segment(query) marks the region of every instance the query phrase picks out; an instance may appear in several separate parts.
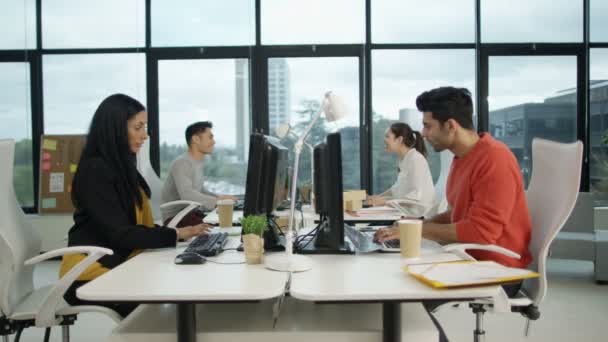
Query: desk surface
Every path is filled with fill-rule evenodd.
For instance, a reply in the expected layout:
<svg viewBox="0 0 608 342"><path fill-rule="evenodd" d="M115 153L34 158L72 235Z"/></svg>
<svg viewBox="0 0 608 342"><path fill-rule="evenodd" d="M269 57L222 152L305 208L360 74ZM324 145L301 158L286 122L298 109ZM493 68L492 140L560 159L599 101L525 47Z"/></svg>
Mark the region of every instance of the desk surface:
<svg viewBox="0 0 608 342"><path fill-rule="evenodd" d="M290 295L298 299L314 301L379 301L396 300L409 301L437 299L461 299L493 297L499 295L500 286L469 287L460 289L440 290L434 289L420 282L403 271L403 261L398 253L392 254L373 253L362 255L317 255L311 256L314 265L310 271L293 274L290 290Z"/></svg>
<svg viewBox="0 0 608 342"><path fill-rule="evenodd" d="M111 271L79 288L77 292L78 297L85 300L106 301L167 302L183 302L240 301L270 299L281 295L284 291L287 274L268 270L261 265L233 264L216 264L209 261L201 265L175 265L173 261L176 255L186 247L147 251L120 265ZM225 251L215 260L229 262L237 260L244 260L243 254L235 251ZM227 248L238 246L238 239L232 237Z"/></svg>

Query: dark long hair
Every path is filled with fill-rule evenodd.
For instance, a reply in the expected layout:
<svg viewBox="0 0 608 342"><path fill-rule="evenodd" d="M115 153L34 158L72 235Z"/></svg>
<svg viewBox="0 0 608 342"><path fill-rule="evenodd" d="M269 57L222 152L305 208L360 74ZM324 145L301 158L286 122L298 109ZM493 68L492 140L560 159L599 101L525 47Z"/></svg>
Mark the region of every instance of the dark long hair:
<svg viewBox="0 0 608 342"><path fill-rule="evenodd" d="M397 122L390 125L390 131L394 134L395 138L402 137L402 140L405 145L411 148L415 148L421 154L426 157L426 149L423 138L420 132L413 130L408 124L401 122Z"/></svg>
<svg viewBox="0 0 608 342"><path fill-rule="evenodd" d="M128 128L127 121L132 118L138 113L145 110L144 106L136 100L124 94L114 94L103 100L97 109L92 119L84 148L80 160L81 161L91 158L100 158L114 170L128 197L130 203L133 199L138 207L142 207L142 196L139 189L142 188L148 197L150 197L150 189L136 169L136 156L130 149L128 139ZM78 175L78 170L73 182L73 189L77 189ZM76 207L76 191L72 191L72 201Z"/></svg>

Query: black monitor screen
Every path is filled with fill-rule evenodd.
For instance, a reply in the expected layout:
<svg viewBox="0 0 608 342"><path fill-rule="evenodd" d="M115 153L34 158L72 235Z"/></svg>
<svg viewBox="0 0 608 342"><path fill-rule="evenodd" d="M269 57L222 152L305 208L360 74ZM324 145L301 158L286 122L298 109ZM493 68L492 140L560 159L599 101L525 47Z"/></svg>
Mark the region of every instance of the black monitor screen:
<svg viewBox="0 0 608 342"><path fill-rule="evenodd" d="M288 150L282 146L277 138L272 137L257 133L253 133L250 137L250 145L244 205L244 216L255 215L263 215L270 217L279 204L287 199L287 178ZM266 249L279 249L283 248L279 240L279 232L271 225L270 229L264 234L264 245Z"/></svg>
<svg viewBox="0 0 608 342"><path fill-rule="evenodd" d="M265 214L269 217L280 203L287 199L287 191L286 184L288 157L288 150L282 146L277 138L256 133L252 133L250 139L250 144L244 207L244 216Z"/></svg>
<svg viewBox="0 0 608 342"><path fill-rule="evenodd" d="M343 196L342 173L341 142L341 138L340 133L332 133L327 136L326 142L316 146L313 153L314 161L315 205L315 210L320 216L320 223L319 230L315 239L314 247L301 251L304 253L350 253L353 251L345 244L344 235Z"/></svg>

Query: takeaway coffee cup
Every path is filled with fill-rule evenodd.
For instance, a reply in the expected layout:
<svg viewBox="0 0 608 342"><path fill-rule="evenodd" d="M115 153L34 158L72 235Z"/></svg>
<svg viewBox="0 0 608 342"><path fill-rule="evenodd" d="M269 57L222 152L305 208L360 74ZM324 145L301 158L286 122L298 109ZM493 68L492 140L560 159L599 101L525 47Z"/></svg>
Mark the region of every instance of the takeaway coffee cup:
<svg viewBox="0 0 608 342"><path fill-rule="evenodd" d="M224 199L226 200L221 200L217 202L217 211L219 219L219 227L233 227L233 215L234 201L229 199Z"/></svg>
<svg viewBox="0 0 608 342"><path fill-rule="evenodd" d="M400 251L402 257L411 258L415 258L420 256L421 244L422 224L422 220L399 220L398 224L400 235Z"/></svg>

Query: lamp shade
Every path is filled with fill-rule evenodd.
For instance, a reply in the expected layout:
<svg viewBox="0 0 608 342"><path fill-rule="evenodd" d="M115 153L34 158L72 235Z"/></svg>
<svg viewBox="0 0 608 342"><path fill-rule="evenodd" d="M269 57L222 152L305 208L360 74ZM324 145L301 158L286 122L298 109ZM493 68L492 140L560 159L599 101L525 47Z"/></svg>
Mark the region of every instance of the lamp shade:
<svg viewBox="0 0 608 342"><path fill-rule="evenodd" d="M330 91L325 94L325 98L322 107L328 122L333 122L341 119L347 115L348 109L345 103L336 95Z"/></svg>

